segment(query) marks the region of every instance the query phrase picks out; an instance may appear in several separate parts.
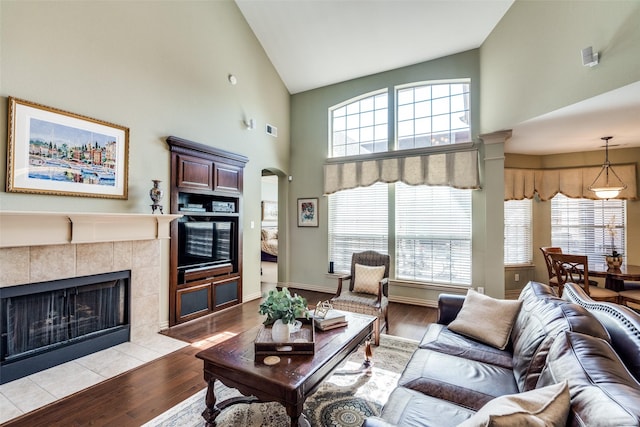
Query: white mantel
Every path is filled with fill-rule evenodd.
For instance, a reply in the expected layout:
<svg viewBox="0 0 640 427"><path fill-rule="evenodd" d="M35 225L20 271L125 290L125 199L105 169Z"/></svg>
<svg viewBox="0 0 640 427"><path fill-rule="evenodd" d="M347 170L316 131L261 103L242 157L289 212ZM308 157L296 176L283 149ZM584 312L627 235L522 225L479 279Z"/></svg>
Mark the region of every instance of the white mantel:
<svg viewBox="0 0 640 427"><path fill-rule="evenodd" d="M30 246L66 244L110 242L161 239L169 238L169 223L183 215L119 213L76 213L0 211L0 248Z"/></svg>

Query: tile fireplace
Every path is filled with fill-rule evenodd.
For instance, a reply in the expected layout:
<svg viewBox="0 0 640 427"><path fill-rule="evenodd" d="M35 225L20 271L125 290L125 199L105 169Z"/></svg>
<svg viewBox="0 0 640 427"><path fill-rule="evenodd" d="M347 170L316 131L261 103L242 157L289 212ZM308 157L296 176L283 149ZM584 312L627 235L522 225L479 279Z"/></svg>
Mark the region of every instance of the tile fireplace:
<svg viewBox="0 0 640 427"><path fill-rule="evenodd" d="M113 315L114 326L106 327L118 331L117 336L124 336L133 343L144 342L168 324L168 320L160 317L166 309L163 299L168 293L168 281L163 275L164 259L168 259L169 223L180 215L20 212L0 211L0 289L2 297L29 294L31 285L52 282L61 282L72 290L53 290L55 297L44 297L47 314L38 322L44 322L45 335L67 334L75 339L68 329L94 328L87 314L101 308L87 308L87 301L98 304L109 302L124 309ZM85 277L105 275L106 289L92 291L81 296L76 289ZM75 305L74 320L64 328L46 328L65 316L62 306ZM27 353L38 351L21 341L23 347L14 354L2 349L3 361L19 360ZM126 271L125 285L112 285L113 276ZM6 328L18 319L12 314L6 321ZM3 318L8 308L6 301L2 306ZM44 340L47 345L67 347ZM87 322L76 322L77 317L83 317ZM89 335L101 335L97 331ZM6 374L3 365L2 378ZM69 307L67 317L71 319ZM2 340L7 340L3 332Z"/></svg>

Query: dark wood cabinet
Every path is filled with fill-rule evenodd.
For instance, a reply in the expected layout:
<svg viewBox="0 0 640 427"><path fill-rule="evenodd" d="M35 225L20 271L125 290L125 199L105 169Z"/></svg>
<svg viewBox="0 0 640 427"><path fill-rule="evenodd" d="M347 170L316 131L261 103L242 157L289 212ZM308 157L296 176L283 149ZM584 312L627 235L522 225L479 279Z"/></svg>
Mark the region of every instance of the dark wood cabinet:
<svg viewBox="0 0 640 427"><path fill-rule="evenodd" d="M247 161L246 157L180 138L171 136L166 139L171 151L170 211L183 217L171 223L169 321L170 327L232 306L242 302L242 211L243 171Z"/></svg>

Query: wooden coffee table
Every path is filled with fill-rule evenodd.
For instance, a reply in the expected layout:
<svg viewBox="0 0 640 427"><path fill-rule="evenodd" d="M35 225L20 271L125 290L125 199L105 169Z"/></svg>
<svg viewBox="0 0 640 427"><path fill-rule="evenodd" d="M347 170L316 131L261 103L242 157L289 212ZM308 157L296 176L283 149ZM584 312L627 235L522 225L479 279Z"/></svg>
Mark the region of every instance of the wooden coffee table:
<svg viewBox="0 0 640 427"><path fill-rule="evenodd" d="M202 414L209 426L216 426L215 419L222 409L234 403L238 403L238 399L217 403L214 393L214 383L216 379L228 387L235 388L249 398L242 401L270 401L282 403L291 419L291 426L296 427L303 410L304 401L359 345L372 336L375 317L347 312L348 326L323 332L315 331L315 353L311 355L280 355L280 362L271 366L266 365L262 356L255 360L254 341L261 326L256 327L200 352L196 356L204 361L204 378L208 385L206 400L207 409Z"/></svg>

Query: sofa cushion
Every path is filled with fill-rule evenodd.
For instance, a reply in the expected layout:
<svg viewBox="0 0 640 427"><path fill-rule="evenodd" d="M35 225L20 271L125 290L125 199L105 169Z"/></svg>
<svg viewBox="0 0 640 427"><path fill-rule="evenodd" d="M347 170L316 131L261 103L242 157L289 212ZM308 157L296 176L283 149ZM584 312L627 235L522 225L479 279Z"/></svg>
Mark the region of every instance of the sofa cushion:
<svg viewBox="0 0 640 427"><path fill-rule="evenodd" d="M526 391L535 388L540 373L544 367L549 348L559 333L567 330L590 334L608 340L608 333L600 323L585 309L575 304L571 304L548 293L550 287L536 282L530 282L525 288L521 294L522 307L515 322L511 338L513 349L513 367L514 375L521 391Z"/></svg>
<svg viewBox="0 0 640 427"><path fill-rule="evenodd" d="M519 392L511 370L506 368L425 349L417 349L412 356L399 380L398 385L414 390L436 398L447 400L469 409L477 410L494 398L506 394L513 394Z"/></svg>
<svg viewBox="0 0 640 427"><path fill-rule="evenodd" d="M457 427L483 427L492 426L496 427L529 426L563 427L566 423L570 405L570 399L567 381L517 394L498 397L485 405L472 417L462 423Z"/></svg>
<svg viewBox="0 0 640 427"><path fill-rule="evenodd" d="M469 289L462 307L455 320L448 325L449 329L453 331L477 340L504 351L508 343L513 325L521 305L522 301L496 299Z"/></svg>
<svg viewBox="0 0 640 427"><path fill-rule="evenodd" d="M432 323L427 326L427 329L419 345L420 348L432 350L464 358L492 364L506 368L511 369L513 364L513 358L510 349L502 350L496 348L471 339L451 331L444 325Z"/></svg>
<svg viewBox="0 0 640 427"><path fill-rule="evenodd" d="M569 424L575 426L640 426L640 384L633 378L609 343L602 339L574 332L566 332L558 337L549 350L547 363L538 381L538 386L541 387L568 379L571 398L571 408L569 416Z"/></svg>
<svg viewBox="0 0 640 427"><path fill-rule="evenodd" d="M401 387L397 387L391 394L380 415L385 421L393 425L405 427L415 427L420 426L439 427L456 426L476 413L474 411L461 407L450 402L425 395L419 392Z"/></svg>
<svg viewBox="0 0 640 427"><path fill-rule="evenodd" d="M355 280L353 288L353 291L357 293L364 293L376 295L378 294L380 287L380 281L384 278L385 269L385 265L377 266L368 266L355 263Z"/></svg>

